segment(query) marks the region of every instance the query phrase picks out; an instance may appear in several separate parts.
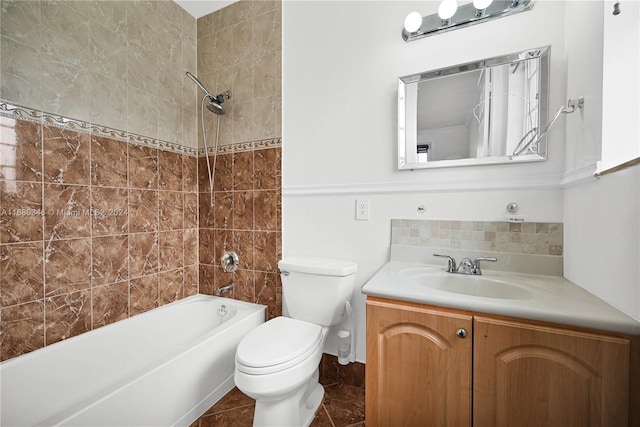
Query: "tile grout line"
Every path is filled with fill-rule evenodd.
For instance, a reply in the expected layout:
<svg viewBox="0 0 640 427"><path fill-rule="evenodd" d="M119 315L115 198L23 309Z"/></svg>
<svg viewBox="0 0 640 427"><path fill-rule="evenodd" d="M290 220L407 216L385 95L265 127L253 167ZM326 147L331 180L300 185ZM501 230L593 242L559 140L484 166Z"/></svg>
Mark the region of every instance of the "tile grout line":
<svg viewBox="0 0 640 427"><path fill-rule="evenodd" d="M329 412L326 407L323 400L323 402L321 404L321 408L322 408L329 419L330 422L332 427L336 427L335 423L334 423L330 413Z"/></svg>
<svg viewBox="0 0 640 427"><path fill-rule="evenodd" d="M246 404L238 406L234 406L234 407L223 410L202 415L201 418L206 418L217 415L222 414L228 413L239 409L243 409L251 406L255 406L255 403L249 403L251 404Z"/></svg>

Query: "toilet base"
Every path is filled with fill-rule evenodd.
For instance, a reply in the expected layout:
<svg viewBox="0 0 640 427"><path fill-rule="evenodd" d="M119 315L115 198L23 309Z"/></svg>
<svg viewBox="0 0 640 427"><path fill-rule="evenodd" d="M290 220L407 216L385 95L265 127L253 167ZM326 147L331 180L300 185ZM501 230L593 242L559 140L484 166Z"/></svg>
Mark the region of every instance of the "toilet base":
<svg viewBox="0 0 640 427"><path fill-rule="evenodd" d="M317 382L315 386L311 392L305 403L301 404L301 419L303 422L302 427L309 427L315 416L315 414L321 403L324 395L324 388Z"/></svg>
<svg viewBox="0 0 640 427"><path fill-rule="evenodd" d="M257 400L256 403L253 422L253 427L309 427L315 416L315 414L321 403L324 395L324 389L318 381L318 370L316 370L306 387L302 388L292 396L287 399L272 401Z"/></svg>

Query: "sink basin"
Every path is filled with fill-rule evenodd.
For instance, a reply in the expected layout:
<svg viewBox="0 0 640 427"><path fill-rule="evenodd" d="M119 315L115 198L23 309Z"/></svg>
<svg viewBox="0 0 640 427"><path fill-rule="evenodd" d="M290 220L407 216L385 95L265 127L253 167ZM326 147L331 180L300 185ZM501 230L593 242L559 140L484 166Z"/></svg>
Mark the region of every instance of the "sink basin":
<svg viewBox="0 0 640 427"><path fill-rule="evenodd" d="M407 268L400 271L399 276L405 278L419 281L421 286L438 291L478 297L500 299L529 299L533 297L532 292L525 288L527 281L519 278L509 278L469 275L447 273L438 268L422 267Z"/></svg>
<svg viewBox="0 0 640 427"><path fill-rule="evenodd" d="M428 287L441 291L478 297L505 299L529 299L534 295L528 290L505 281L479 276L452 275L439 278L433 277L427 284Z"/></svg>

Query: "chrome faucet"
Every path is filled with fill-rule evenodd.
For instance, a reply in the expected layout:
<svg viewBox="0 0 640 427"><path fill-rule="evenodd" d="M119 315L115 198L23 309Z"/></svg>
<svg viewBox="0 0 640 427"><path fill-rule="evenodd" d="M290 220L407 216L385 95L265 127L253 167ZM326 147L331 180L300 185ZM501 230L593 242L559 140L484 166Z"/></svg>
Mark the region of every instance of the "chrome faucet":
<svg viewBox="0 0 640 427"><path fill-rule="evenodd" d="M234 287L234 285L233 283L229 283L228 285L218 288L217 292L215 293L219 296L223 295L225 293L232 291Z"/></svg>
<svg viewBox="0 0 640 427"><path fill-rule="evenodd" d="M460 262L459 267L458 265L457 273L461 274L465 274L469 275L475 273L472 273L475 267L474 264L475 263L468 258L463 258Z"/></svg>
<svg viewBox="0 0 640 427"><path fill-rule="evenodd" d="M458 272L458 268L456 267L456 263L455 259L451 256L442 254L435 254L434 252L433 256L447 258L448 260L448 266L446 271L450 273L456 273Z"/></svg>
<svg viewBox="0 0 640 427"><path fill-rule="evenodd" d="M482 261L497 262L497 258L493 257L479 257L474 260L471 274L477 275L481 275L482 273L480 267L480 262Z"/></svg>
<svg viewBox="0 0 640 427"><path fill-rule="evenodd" d="M446 271L450 273L464 274L469 275L481 275L480 262L485 261L496 262L498 258L490 257L479 257L472 261L470 258L463 258L457 268L455 259L451 256L442 254L433 254L433 256L448 258L448 265Z"/></svg>

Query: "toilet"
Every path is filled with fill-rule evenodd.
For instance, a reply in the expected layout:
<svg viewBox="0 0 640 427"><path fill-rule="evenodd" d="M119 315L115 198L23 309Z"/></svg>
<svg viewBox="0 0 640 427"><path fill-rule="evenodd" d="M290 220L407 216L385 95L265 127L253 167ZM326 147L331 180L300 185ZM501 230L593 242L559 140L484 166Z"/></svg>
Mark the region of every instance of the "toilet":
<svg viewBox="0 0 640 427"><path fill-rule="evenodd" d="M283 297L290 317L276 317L255 328L241 340L236 351L234 380L236 385L243 393L256 400L253 425L269 427L305 427L309 426L324 395L324 389L319 383L319 366L327 334L331 326L341 322L346 303L350 300L354 287L357 264L342 260L313 257L288 257L277 262L281 275Z"/></svg>

